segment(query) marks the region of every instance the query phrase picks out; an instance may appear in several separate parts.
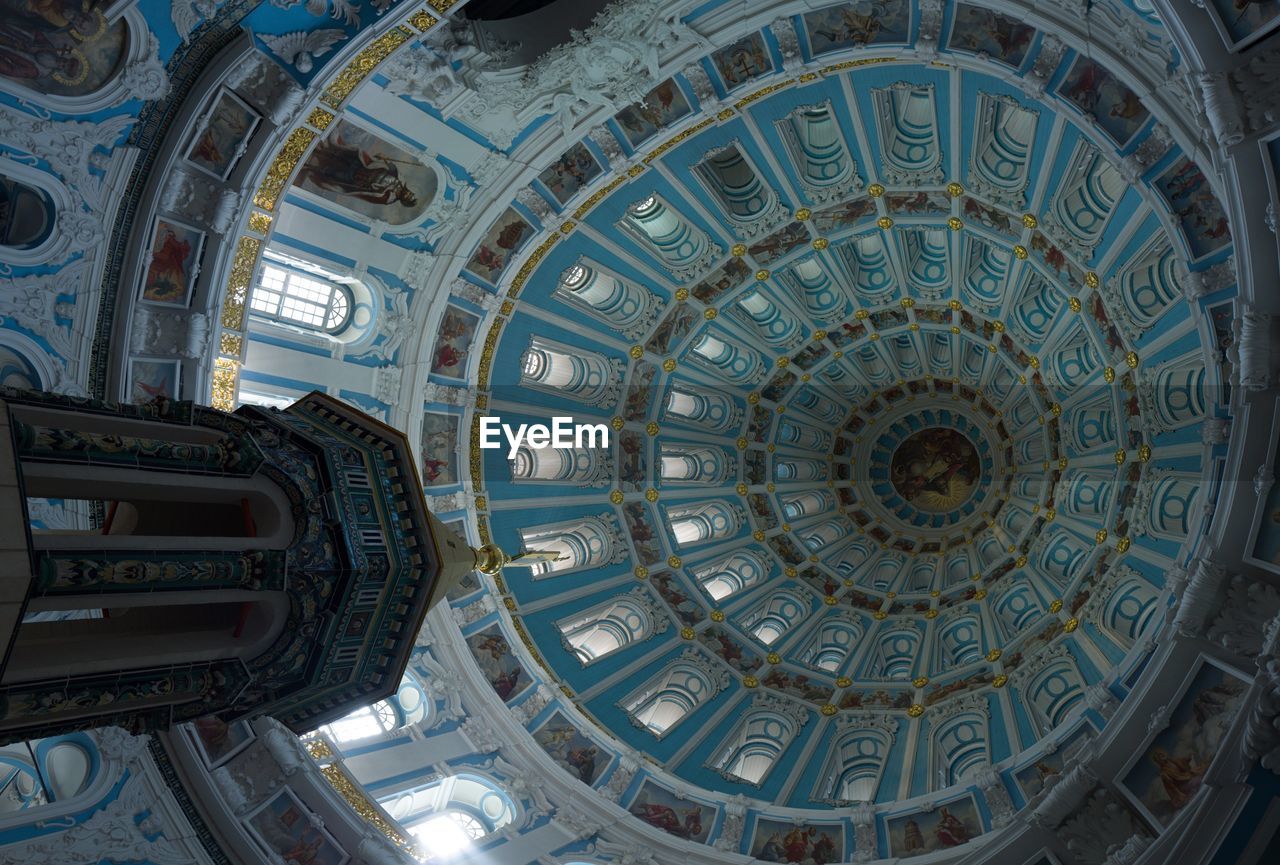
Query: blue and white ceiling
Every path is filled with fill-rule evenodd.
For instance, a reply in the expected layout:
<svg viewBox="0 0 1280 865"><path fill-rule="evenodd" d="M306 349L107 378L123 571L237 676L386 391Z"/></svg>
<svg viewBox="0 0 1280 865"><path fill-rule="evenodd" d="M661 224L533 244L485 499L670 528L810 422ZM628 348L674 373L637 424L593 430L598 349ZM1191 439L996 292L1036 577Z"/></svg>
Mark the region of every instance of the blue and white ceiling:
<svg viewBox="0 0 1280 865"><path fill-rule="evenodd" d="M655 46L632 64L623 23L595 30L529 73L496 69L448 23L420 37L449 6L348 8L259 7L252 42L308 93L229 177L244 187L235 227L208 249L193 296L214 322L208 358L183 361L184 394L208 392L212 354L236 372L242 398L282 401L323 388L420 436L425 489L434 507L476 540L562 553L550 567L464 581L449 597L474 667L561 769L672 838L772 860L797 822L810 826L805 856L814 861L918 855L987 835L1044 789L1027 779L1115 729L1116 707L1146 680L1173 592L1164 575L1193 552L1216 504L1226 444L1201 442L1202 421L1225 416L1238 231L1212 188L1217 168L1173 79L1186 64L1150 5L1094 0L1074 22L1064 10L878 0L829 7L633 4L635 43ZM357 284L365 322L340 340L261 323L217 332L224 288L260 246ZM485 413L516 425L562 415L611 427L609 451L478 451L475 431ZM361 86L305 115L366 30L387 33L396 15L405 29ZM902 482L894 460L934 430L950 430L904 470L937 481L936 459L974 480L923 499ZM361 191L339 162L357 150L394 165L412 200L389 186ZM51 386L24 342L7 340L2 376ZM290 185L274 175L273 159L305 128ZM6 311L5 327L47 352L58 347ZM1083 27L1124 35L1126 51L1085 41ZM253 189L276 178L280 201L265 209ZM65 296L46 318L75 335ZM960 821L939 830L939 805Z"/></svg>

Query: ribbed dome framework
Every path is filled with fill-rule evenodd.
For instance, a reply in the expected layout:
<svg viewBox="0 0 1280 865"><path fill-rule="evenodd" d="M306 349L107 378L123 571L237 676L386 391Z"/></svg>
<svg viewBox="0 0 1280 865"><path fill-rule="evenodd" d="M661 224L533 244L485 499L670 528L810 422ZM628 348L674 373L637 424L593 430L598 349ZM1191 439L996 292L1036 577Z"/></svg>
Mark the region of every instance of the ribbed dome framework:
<svg viewBox="0 0 1280 865"><path fill-rule="evenodd" d="M1087 130L1054 98L1030 99L984 72L897 64L815 76L743 103L742 118L694 125L642 162L651 169L617 179L579 225L540 247L509 293L517 301L493 331L490 412L530 421L558 412L610 424L616 438L609 454L579 452L554 474L531 477L492 455L482 460L488 501L481 532L511 547L556 543L568 553L545 573L507 575L504 586L516 633L586 717L692 789L809 810L943 794L976 821L964 792L991 765L1031 749L1054 732L1102 722L1117 669L1125 669L1160 604L1163 557L1174 555L1199 518L1200 450L1193 425L1213 411L1211 380L1172 265L1189 241L1165 230L1160 184L1127 186L1114 166L1105 130ZM826 159L824 174L846 178L842 194L817 195L805 173ZM1175 157L1160 183L1195 170ZM615 311L651 309L641 325ZM531 367L528 353L560 345ZM649 817L643 788L632 813ZM701 840L688 826L667 831Z"/></svg>

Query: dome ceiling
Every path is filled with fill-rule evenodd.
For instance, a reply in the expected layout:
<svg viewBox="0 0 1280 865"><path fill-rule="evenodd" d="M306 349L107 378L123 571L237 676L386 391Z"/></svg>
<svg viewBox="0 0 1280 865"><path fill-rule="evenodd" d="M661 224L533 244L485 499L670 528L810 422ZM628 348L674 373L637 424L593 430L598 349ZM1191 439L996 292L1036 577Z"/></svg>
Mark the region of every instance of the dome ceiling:
<svg viewBox="0 0 1280 865"><path fill-rule="evenodd" d="M1182 273L1227 259L1231 242L1202 178L1132 92L1093 61L1068 51L1048 56L1036 31L963 5L950 22L943 61L929 65L872 56L789 77L773 30L751 35L672 79L551 165L533 187L542 200L508 212L472 253L464 278L509 289L479 367L480 407L509 421L539 422L556 413L610 424L615 435L608 456L586 450L562 459L472 451L483 478L481 533L507 548L558 548L563 558L542 573L507 573L501 586L515 633L590 723L581 732L647 755L655 778L708 802L737 794L781 808L829 809L859 801L890 803L947 791L974 835L985 825L964 792L988 763L1018 764L1044 740L1105 723L1097 709L1116 696L1163 587L1162 567L1197 521L1201 447L1194 424L1214 408L1201 346L1214 338L1182 299ZM853 10L794 19L804 54L850 46ZM671 822L653 780L632 796L631 812L680 837L707 841L710 823ZM901 43L910 28L890 15L857 41ZM543 224L551 234L504 244L504 223ZM603 783L599 758L562 764L590 783ZM516 703L526 690L501 681L498 693ZM1032 72L1043 89L1008 83ZM510 265L485 269L509 245ZM697 107L726 92L714 114Z"/></svg>

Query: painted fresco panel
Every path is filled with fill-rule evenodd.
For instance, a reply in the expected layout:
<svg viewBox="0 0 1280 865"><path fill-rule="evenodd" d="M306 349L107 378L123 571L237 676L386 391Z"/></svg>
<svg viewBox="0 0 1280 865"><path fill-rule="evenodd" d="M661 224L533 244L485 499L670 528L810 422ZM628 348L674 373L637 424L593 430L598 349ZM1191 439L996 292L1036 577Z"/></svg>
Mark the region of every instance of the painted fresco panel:
<svg viewBox="0 0 1280 865"><path fill-rule="evenodd" d="M1219 29L1230 48L1237 50L1253 43L1275 28L1280 21L1280 0L1210 0L1209 4Z"/></svg>
<svg viewBox="0 0 1280 865"><path fill-rule="evenodd" d="M180 382L181 362L176 360L144 359L132 359L129 368L129 386L127 391L130 403L141 404L149 402L159 397L174 399L180 399Z"/></svg>
<svg viewBox="0 0 1280 865"><path fill-rule="evenodd" d="M393 225L407 224L419 218L436 195L438 183L436 173L410 152L353 123L343 120L315 148L304 164L295 181L296 186L355 213Z"/></svg>
<svg viewBox="0 0 1280 865"><path fill-rule="evenodd" d="M763 862L784 862L802 865L823 865L845 861L843 853L843 829L840 825L796 824L790 821L760 819L757 823L749 855Z"/></svg>
<svg viewBox="0 0 1280 865"><path fill-rule="evenodd" d="M1063 82L1058 86L1058 93L1097 121L1098 125L1120 145L1126 144L1151 115L1142 104L1137 94L1101 65L1089 58L1080 55L1075 61Z"/></svg>
<svg viewBox="0 0 1280 865"><path fill-rule="evenodd" d="M442 486L457 483L459 479L457 465L459 416L432 412L425 412L423 418L421 434L420 468L425 486Z"/></svg>
<svg viewBox="0 0 1280 865"><path fill-rule="evenodd" d="M286 788L265 804L247 820L261 844L287 863L305 863L309 865L343 865L349 856L338 845L335 839L320 825L313 824L311 812Z"/></svg>
<svg viewBox="0 0 1280 865"><path fill-rule="evenodd" d="M433 353L431 371L434 374L461 380L465 379L468 359L480 321L480 316L451 304L446 307L442 317Z"/></svg>
<svg viewBox="0 0 1280 865"><path fill-rule="evenodd" d="M466 265L467 270L491 283L496 283L505 271L513 255L534 235L534 228L512 208L507 208L486 234Z"/></svg>
<svg viewBox="0 0 1280 865"><path fill-rule="evenodd" d="M679 838L697 842L705 842L714 822L715 809L697 802L679 799L670 791L646 780L629 807L629 811L640 819Z"/></svg>
<svg viewBox="0 0 1280 865"><path fill-rule="evenodd" d="M585 145L580 142L575 144L563 153L557 161L539 174L539 179L562 206L603 172L597 159Z"/></svg>
<svg viewBox="0 0 1280 865"><path fill-rule="evenodd" d="M961 4L957 8L949 42L949 48L985 55L1014 67L1020 67L1036 33L1035 28L1010 17L989 10Z"/></svg>
<svg viewBox="0 0 1280 865"><path fill-rule="evenodd" d="M200 120L185 159L199 169L221 180L226 179L243 153L260 119L257 113L231 91L223 90L208 113Z"/></svg>
<svg viewBox="0 0 1280 865"><path fill-rule="evenodd" d="M961 845L982 833L982 824L973 798L966 798L942 805L932 812L920 812L889 819L886 823L890 839L890 848L893 855L905 858L923 855Z"/></svg>
<svg viewBox="0 0 1280 865"><path fill-rule="evenodd" d="M141 300L151 303L182 307L188 307L198 273L204 239L203 232L169 219L158 218L154 226L149 253L149 263L142 283Z"/></svg>
<svg viewBox="0 0 1280 865"><path fill-rule="evenodd" d="M241 751L254 739L255 733L246 721L237 721L229 724L213 715L207 715L192 722L192 727L199 750L207 765L212 769L224 764Z"/></svg>
<svg viewBox="0 0 1280 865"><path fill-rule="evenodd" d="M641 102L630 104L614 117L630 144L634 147L691 112L691 108L688 101L674 79L666 79L651 90Z"/></svg>
<svg viewBox="0 0 1280 865"><path fill-rule="evenodd" d="M867 44L901 42L908 41L910 6L905 0L873 0L869 2L852 3L829 7L805 14L803 22L812 53L816 55Z"/></svg>
<svg viewBox="0 0 1280 865"><path fill-rule="evenodd" d="M1179 811L1189 803L1200 788L1204 775L1220 750L1248 689L1248 683L1232 673L1206 661L1196 673L1186 691L1174 709L1167 727L1159 733L1120 782L1136 799L1144 811L1161 825L1168 826Z"/></svg>
<svg viewBox="0 0 1280 865"><path fill-rule="evenodd" d="M74 97L90 94L102 87L117 71L126 52L130 35L123 19L109 25L99 4L86 0L0 0L0 75L19 85L47 95Z"/></svg>
<svg viewBox="0 0 1280 865"><path fill-rule="evenodd" d="M532 734L536 742L564 769L584 783L591 785L599 778L608 761L600 754L598 746L584 735L560 711L556 711Z"/></svg>
<svg viewBox="0 0 1280 865"><path fill-rule="evenodd" d="M718 50L712 54L712 61L726 87L731 90L754 79L772 71L772 62L760 32L755 32L724 48Z"/></svg>
<svg viewBox="0 0 1280 865"><path fill-rule="evenodd" d="M501 699L508 703L525 692L534 682L524 669L497 624L467 637L466 641L485 678Z"/></svg>
<svg viewBox="0 0 1280 865"><path fill-rule="evenodd" d="M1198 259L1231 244L1230 227L1223 207L1214 195L1206 178L1197 165L1183 155L1155 180L1154 185L1168 203L1181 228L1193 258Z"/></svg>

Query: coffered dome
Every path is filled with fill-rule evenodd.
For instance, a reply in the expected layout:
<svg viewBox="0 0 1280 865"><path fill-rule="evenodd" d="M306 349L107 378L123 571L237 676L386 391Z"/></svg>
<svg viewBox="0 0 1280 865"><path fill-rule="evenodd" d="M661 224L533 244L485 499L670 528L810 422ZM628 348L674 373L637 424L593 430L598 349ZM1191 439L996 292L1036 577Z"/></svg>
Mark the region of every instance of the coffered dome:
<svg viewBox="0 0 1280 865"><path fill-rule="evenodd" d="M140 133L175 180L139 198L164 219L202 225L188 312L147 290L100 318L101 348L83 347L95 395L134 397L181 321L192 348L170 386L219 405L281 405L321 388L411 433L430 510L476 544L557 554L531 568L467 576L427 620L401 688L419 709L411 722L395 698L318 734L312 754L353 768L370 822L409 851L444 810L484 855L527 840L544 862L845 862L903 858L1078 865L1192 856L1177 840L1241 813L1246 794L1210 801L1236 766L1218 757L1275 613L1270 440L1245 441L1244 424L1270 424L1267 320L1251 311L1275 269L1275 240L1260 217L1275 194L1275 106L1240 94L1266 90L1273 62L1241 55L1265 28L1237 32L1215 11L1125 0L1064 4L866 0L836 5L622 2L526 66L508 19L464 26L444 0L348 23L332 57L224 76L242 102L284 81L253 142L203 198L183 146L158 146L152 117ZM516 427L565 419L608 429L608 446L481 448L484 417ZM20 352L0 373L53 380ZM1230 480L1260 466L1258 504ZM139 262L111 264L154 289Z"/></svg>

